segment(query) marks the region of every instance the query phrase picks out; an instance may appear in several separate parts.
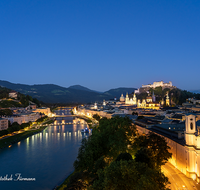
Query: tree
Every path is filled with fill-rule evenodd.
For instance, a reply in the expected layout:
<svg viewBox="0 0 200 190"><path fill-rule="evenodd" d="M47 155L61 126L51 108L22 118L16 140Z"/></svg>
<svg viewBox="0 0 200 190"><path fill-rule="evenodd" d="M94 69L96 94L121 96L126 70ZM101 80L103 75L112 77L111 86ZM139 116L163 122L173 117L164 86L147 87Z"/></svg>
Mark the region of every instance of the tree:
<svg viewBox="0 0 200 190"><path fill-rule="evenodd" d="M132 156L130 155L132 154L126 153L121 153L121 155L120 153L115 161L126 160L126 161L131 160L133 160Z"/></svg>
<svg viewBox="0 0 200 190"><path fill-rule="evenodd" d="M89 137L88 140L84 139L82 140L82 144L79 150L78 156L74 164L75 171L88 170L88 172L96 173L97 169L95 170L94 170L96 162L100 162L101 159L101 164L97 164L102 166L108 164L113 160L115 160L120 153L122 153L130 151L127 146L133 143L131 140L136 134L136 127L131 125L132 121L127 117L121 117L117 116L110 119L104 118L99 121L99 125L98 127L94 127L92 136ZM104 159L105 163L102 162L102 159Z"/></svg>
<svg viewBox="0 0 200 190"><path fill-rule="evenodd" d="M171 155L168 151L169 148L163 138L150 132L147 136L137 136L136 127L132 125L132 121L127 117L122 118L122 117L117 116L110 119L104 118L100 119L99 126L94 126L93 133L88 139L83 139L81 147L79 149L78 156L74 164L75 171L79 177L76 177L71 187L75 189L87 188L96 190L105 189L114 190L123 189L151 189L155 190L160 189L166 189L165 186L168 182L168 180L161 171L160 166L166 162L166 161ZM135 158L134 161L130 153L135 152Z"/></svg>
<svg viewBox="0 0 200 190"><path fill-rule="evenodd" d="M135 155L135 161L138 162L144 163L148 165L148 167L153 168L154 168L155 162L154 164L154 159L151 158L151 153L152 155L151 149L146 148L142 148L138 150Z"/></svg>
<svg viewBox="0 0 200 190"><path fill-rule="evenodd" d="M138 113L136 112L132 112L132 115L138 115Z"/></svg>
<svg viewBox="0 0 200 190"><path fill-rule="evenodd" d="M139 190L137 189L144 190L155 190L166 189L165 187L168 183L168 178L164 176L164 174L160 171L155 169L149 168L146 164L142 163L138 163L133 160L125 161L127 160L119 160L121 161L113 162L107 167L103 170L99 170L98 173L98 179L94 181L93 185L92 185L91 189L99 190L103 189L108 190L123 190L121 189L130 190Z"/></svg>
<svg viewBox="0 0 200 190"><path fill-rule="evenodd" d="M159 168L167 162L167 161L172 155L169 151L170 147L167 144L164 138L152 132L151 132L146 136L140 136L136 139L134 143L134 147L139 150L142 148L144 148L144 150L140 150L142 151L137 153L140 154L143 152L144 153L150 157L152 163L154 163L154 167L157 168ZM148 151L146 150L145 149L149 149Z"/></svg>
<svg viewBox="0 0 200 190"><path fill-rule="evenodd" d="M9 109L1 109L0 112L1 117L2 116L6 115L4 116L9 116L13 114L11 110Z"/></svg>
<svg viewBox="0 0 200 190"><path fill-rule="evenodd" d="M17 122L13 122L15 123L11 123L13 124L7 129L9 133L13 133L12 132L20 130L20 126Z"/></svg>
<svg viewBox="0 0 200 190"><path fill-rule="evenodd" d="M70 190L77 190L86 189L87 185L85 182L85 177L84 172L79 172L75 173L71 176L67 185L67 189Z"/></svg>
<svg viewBox="0 0 200 190"><path fill-rule="evenodd" d="M95 119L98 121L100 121L100 116L98 114L94 114L93 117Z"/></svg>

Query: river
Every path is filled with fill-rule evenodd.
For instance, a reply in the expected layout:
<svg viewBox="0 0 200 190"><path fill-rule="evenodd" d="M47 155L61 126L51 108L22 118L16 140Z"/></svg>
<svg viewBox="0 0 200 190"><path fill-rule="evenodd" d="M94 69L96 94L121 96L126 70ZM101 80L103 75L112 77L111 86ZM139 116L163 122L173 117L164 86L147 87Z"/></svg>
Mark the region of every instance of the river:
<svg viewBox="0 0 200 190"><path fill-rule="evenodd" d="M45 130L40 133L34 135L18 143L12 145L12 147L0 150L0 189L5 190L9 189L10 190L47 190L52 189L63 181L73 170L73 163L77 156L79 148L81 144L81 140L86 137L87 139L88 134L81 133L81 129L85 128L88 124L80 124L85 121L78 122L78 124L67 124L65 125L61 123L66 123L73 122L73 117L64 117L64 115L68 115L70 114L68 109L64 109L62 110L58 110L56 111L58 115L63 115L64 118L57 118L53 126L48 126ZM31 181L19 181L20 175L22 179L23 178L32 178ZM10 181L5 181L6 177L8 180L10 177Z"/></svg>

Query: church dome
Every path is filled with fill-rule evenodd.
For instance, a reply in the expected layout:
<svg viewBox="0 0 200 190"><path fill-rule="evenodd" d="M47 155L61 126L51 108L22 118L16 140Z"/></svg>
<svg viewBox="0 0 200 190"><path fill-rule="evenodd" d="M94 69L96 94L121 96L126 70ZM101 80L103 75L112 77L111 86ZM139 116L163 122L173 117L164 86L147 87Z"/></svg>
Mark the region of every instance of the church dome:
<svg viewBox="0 0 200 190"><path fill-rule="evenodd" d="M120 102L124 102L125 100L125 96L124 98L123 93L120 98Z"/></svg>

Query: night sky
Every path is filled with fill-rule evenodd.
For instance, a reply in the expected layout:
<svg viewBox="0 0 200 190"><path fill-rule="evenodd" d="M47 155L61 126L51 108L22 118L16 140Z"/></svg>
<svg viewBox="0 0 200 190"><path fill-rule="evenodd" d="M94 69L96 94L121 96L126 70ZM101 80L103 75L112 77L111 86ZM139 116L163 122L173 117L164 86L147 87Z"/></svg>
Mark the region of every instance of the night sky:
<svg viewBox="0 0 200 190"><path fill-rule="evenodd" d="M199 77L200 69L200 1L172 0L132 0L128 1L118 0L46 0L0 0L0 80L6 80L14 83L31 84L55 84L66 87L77 84L85 86L94 90L103 91L119 87L133 87L138 88L143 84L147 84L162 80L166 82L172 81L172 84L182 89L191 90L200 89L200 81Z"/></svg>

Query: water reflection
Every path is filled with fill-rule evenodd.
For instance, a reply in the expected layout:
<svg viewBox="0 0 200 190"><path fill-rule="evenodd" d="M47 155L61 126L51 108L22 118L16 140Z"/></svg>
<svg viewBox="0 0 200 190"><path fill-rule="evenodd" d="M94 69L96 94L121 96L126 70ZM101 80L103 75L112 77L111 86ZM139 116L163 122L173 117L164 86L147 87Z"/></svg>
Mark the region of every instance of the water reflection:
<svg viewBox="0 0 200 190"><path fill-rule="evenodd" d="M18 190L28 189L33 190L52 189L68 175L73 169L73 163L76 158L80 144L81 140L87 135L81 133L81 129L85 128L88 125L81 124L83 121L77 119L73 120L73 117L68 117L68 118L55 120L53 124L43 131L28 138L18 143L14 144L11 148L7 148L0 150L0 176L5 176L3 175L10 174L21 173L23 177L32 177L36 178L36 182L11 182L0 182L1 189L14 189ZM63 109L62 113L66 114L69 112ZM64 120L65 124L61 124Z"/></svg>

